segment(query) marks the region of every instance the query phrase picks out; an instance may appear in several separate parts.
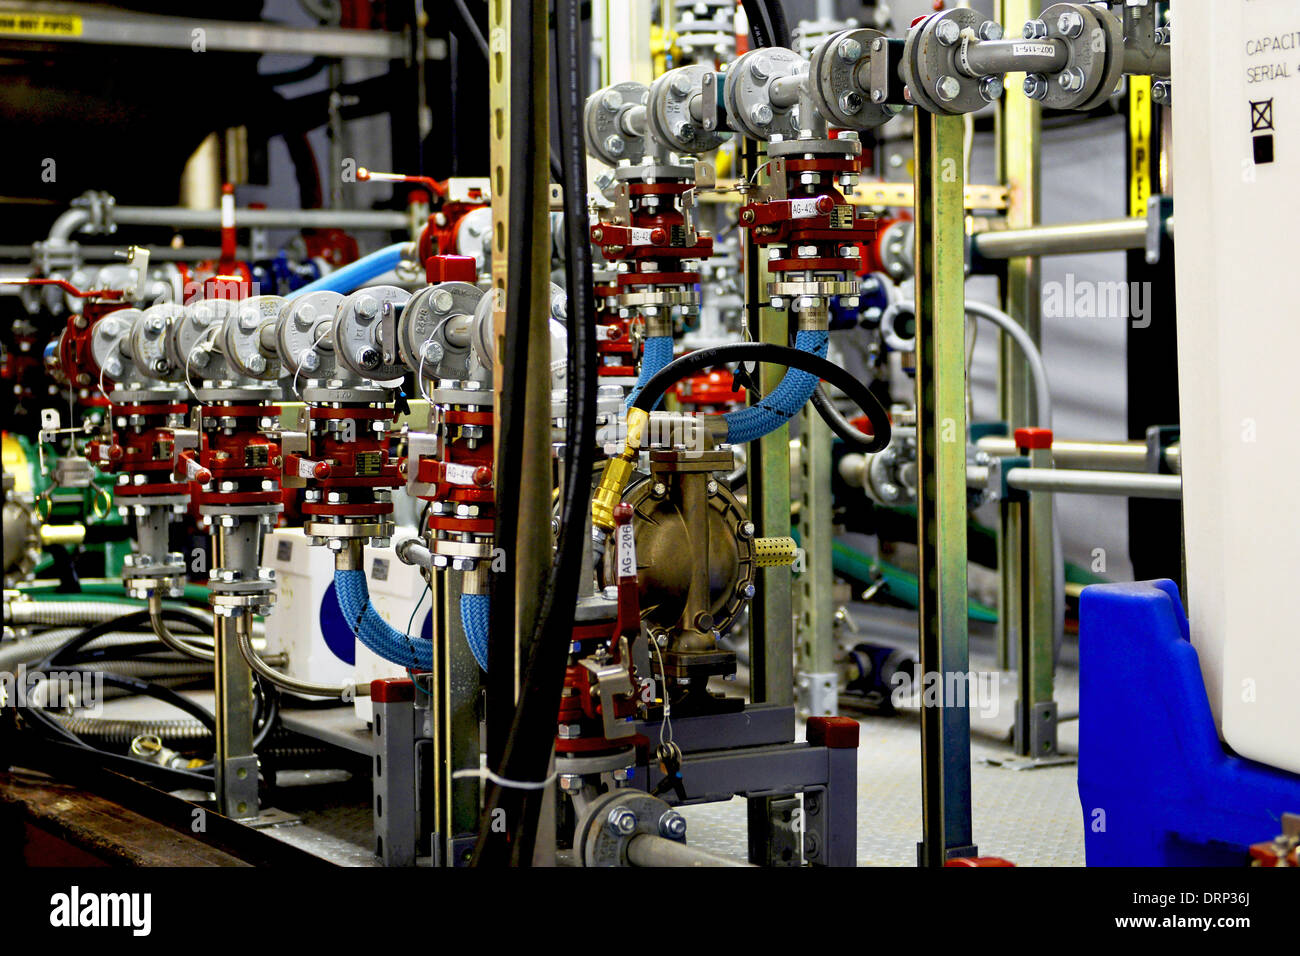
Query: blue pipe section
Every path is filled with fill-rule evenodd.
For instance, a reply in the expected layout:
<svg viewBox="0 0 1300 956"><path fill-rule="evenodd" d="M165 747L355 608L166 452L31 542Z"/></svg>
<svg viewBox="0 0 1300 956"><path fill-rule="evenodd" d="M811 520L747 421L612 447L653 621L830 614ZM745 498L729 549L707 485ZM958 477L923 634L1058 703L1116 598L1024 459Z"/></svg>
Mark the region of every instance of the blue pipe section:
<svg viewBox="0 0 1300 956"><path fill-rule="evenodd" d="M481 670L486 673L488 669L488 639L490 631L490 594L461 594L460 607L462 626L471 651Z"/></svg>
<svg viewBox="0 0 1300 956"><path fill-rule="evenodd" d="M410 670L430 671L432 660L432 640L421 637L409 637L383 620L372 604L364 570L336 570L334 580L339 606L347 622L363 645L384 659Z"/></svg>
<svg viewBox="0 0 1300 956"><path fill-rule="evenodd" d="M811 398L818 383L817 375L790 367L774 390L756 404L728 413L724 417L727 427L727 443L735 445L747 443L767 435L789 421ZM797 332L795 343L796 349L825 358L828 350L829 332L824 330L806 330Z"/></svg>
<svg viewBox="0 0 1300 956"><path fill-rule="evenodd" d="M631 408L639 394L651 378L673 360L673 338L669 336L649 336L645 342L637 381L626 400L626 407Z"/></svg>
<svg viewBox="0 0 1300 956"><path fill-rule="evenodd" d="M290 300L309 293L320 291L333 291L347 295L365 284L395 269L401 261L403 248L409 244L397 243L385 247L350 264L342 267L289 293L284 297Z"/></svg>

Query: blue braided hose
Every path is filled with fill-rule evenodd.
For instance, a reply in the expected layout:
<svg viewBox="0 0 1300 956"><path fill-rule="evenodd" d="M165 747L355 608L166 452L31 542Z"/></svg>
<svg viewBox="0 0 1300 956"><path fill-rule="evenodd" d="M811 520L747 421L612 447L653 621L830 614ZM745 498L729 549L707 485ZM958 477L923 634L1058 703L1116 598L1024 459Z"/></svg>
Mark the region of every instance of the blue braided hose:
<svg viewBox="0 0 1300 956"><path fill-rule="evenodd" d="M486 594L461 594L460 605L462 626L471 651L482 670L488 672L488 642L490 630L490 596Z"/></svg>
<svg viewBox="0 0 1300 956"><path fill-rule="evenodd" d="M673 340L670 336L650 336L645 341L637 382L626 399L626 407L630 408L641 391L650 378L673 360Z"/></svg>
<svg viewBox="0 0 1300 956"><path fill-rule="evenodd" d="M754 405L728 413L723 417L727 424L727 443L742 444L758 439L777 429L800 411L813 395L818 383L817 375L790 367L774 390ZM828 350L829 332L824 330L804 330L797 333L795 343L796 349L825 358Z"/></svg>
<svg viewBox="0 0 1300 956"><path fill-rule="evenodd" d="M430 671L432 662L432 640L421 637L409 637L383 620L372 604L364 570L335 570L335 586L340 610L362 644L384 659L410 670Z"/></svg>
<svg viewBox="0 0 1300 956"><path fill-rule="evenodd" d="M306 294L324 290L338 292L345 295L355 291L366 283L396 269L402 259L403 250L408 244L398 243L387 246L348 265L344 266L289 293L285 298L291 300Z"/></svg>

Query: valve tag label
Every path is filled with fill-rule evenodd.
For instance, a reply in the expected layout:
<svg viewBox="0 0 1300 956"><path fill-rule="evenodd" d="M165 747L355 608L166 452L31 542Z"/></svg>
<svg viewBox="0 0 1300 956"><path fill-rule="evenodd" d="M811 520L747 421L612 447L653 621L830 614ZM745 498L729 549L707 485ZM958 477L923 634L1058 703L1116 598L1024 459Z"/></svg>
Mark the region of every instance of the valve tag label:
<svg viewBox="0 0 1300 956"><path fill-rule="evenodd" d="M634 534L631 521L617 526L617 573L619 578L635 578L637 574L637 565Z"/></svg>
<svg viewBox="0 0 1300 956"><path fill-rule="evenodd" d="M198 462L190 458L185 458L186 471L187 479L192 481L197 479L198 474L203 470L203 466Z"/></svg>
<svg viewBox="0 0 1300 956"><path fill-rule="evenodd" d="M1057 49L1054 43L1032 42L1019 42L1013 44L1012 49L1013 56L1043 56L1050 57L1056 55Z"/></svg>
<svg viewBox="0 0 1300 956"><path fill-rule="evenodd" d="M473 477L476 470L474 466L452 463L444 463L444 480L449 483L460 485L474 485Z"/></svg>
<svg viewBox="0 0 1300 956"><path fill-rule="evenodd" d="M307 459L299 458L297 465L297 473L299 478L310 479L314 477L314 468L319 463Z"/></svg>
<svg viewBox="0 0 1300 956"><path fill-rule="evenodd" d="M790 210L792 218L800 219L805 218L812 218L818 216L817 203L818 199L815 197L810 198L801 198L790 200Z"/></svg>
<svg viewBox="0 0 1300 956"><path fill-rule="evenodd" d="M630 245L653 245L651 236L652 230L647 228L634 227L630 229L631 238Z"/></svg>

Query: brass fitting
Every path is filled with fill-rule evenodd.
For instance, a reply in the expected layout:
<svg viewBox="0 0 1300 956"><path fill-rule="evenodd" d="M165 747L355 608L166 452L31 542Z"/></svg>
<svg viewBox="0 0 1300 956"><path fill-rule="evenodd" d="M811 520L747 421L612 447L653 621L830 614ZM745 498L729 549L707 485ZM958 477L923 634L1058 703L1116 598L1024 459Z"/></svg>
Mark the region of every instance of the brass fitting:
<svg viewBox="0 0 1300 956"><path fill-rule="evenodd" d="M614 510L621 501L623 492L635 469L644 432L649 419L649 413L641 409L630 408L627 415L627 433L625 447L622 453L609 459L593 498L592 509L593 526L611 533L615 527Z"/></svg>

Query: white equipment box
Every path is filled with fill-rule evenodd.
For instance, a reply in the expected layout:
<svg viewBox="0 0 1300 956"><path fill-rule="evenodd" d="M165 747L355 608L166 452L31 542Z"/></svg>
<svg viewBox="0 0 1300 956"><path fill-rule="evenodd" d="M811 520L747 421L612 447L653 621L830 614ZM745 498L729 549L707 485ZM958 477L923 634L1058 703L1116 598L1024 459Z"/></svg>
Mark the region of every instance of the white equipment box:
<svg viewBox="0 0 1300 956"><path fill-rule="evenodd" d="M1300 656L1300 629L1290 618L1300 570L1300 505L1296 495L1300 468L1300 376L1300 323L1296 306L1300 285L1294 245L1300 212L1300 4L1294 0L1187 0L1173 5L1174 189L1183 493L1190 626L1212 706L1226 744L1245 758L1300 773L1300 702L1295 675Z"/></svg>

